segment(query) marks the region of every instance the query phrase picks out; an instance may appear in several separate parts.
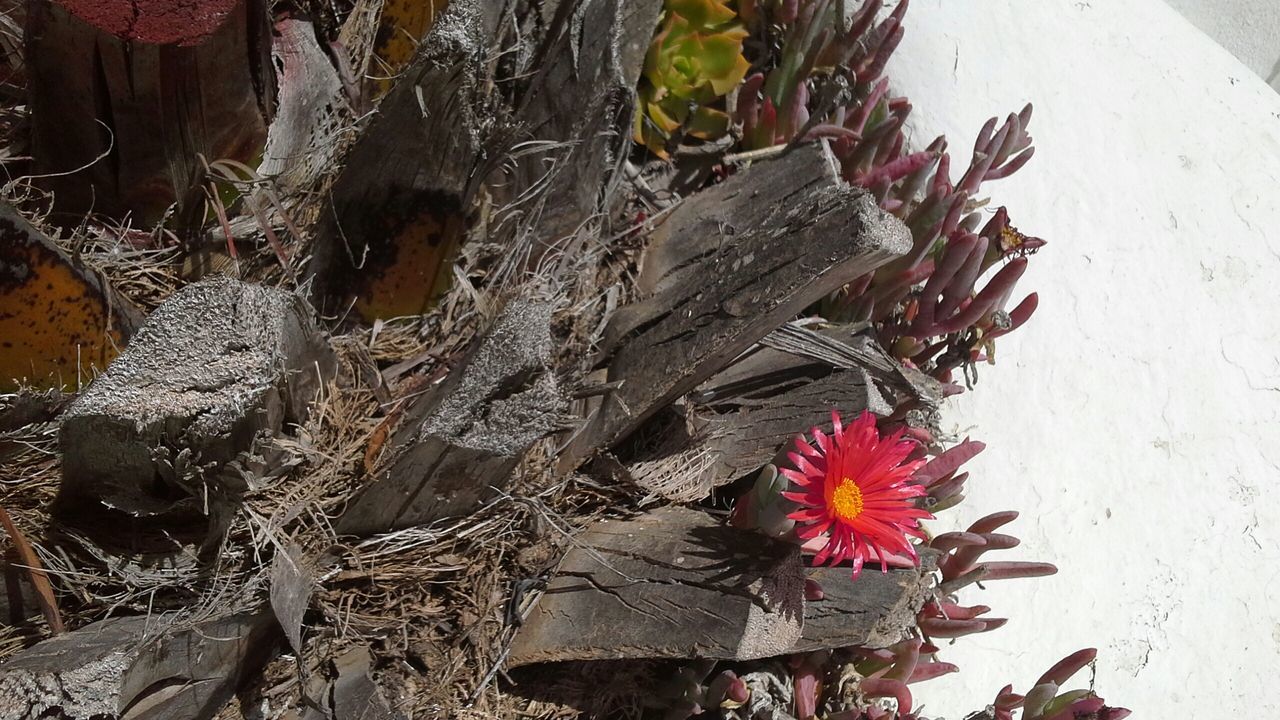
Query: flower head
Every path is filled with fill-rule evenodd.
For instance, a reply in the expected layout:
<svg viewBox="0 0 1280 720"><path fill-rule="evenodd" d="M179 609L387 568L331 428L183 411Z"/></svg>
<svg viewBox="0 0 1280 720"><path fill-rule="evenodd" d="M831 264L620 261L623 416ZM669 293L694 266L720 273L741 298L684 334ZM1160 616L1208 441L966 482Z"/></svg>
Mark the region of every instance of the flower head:
<svg viewBox="0 0 1280 720"><path fill-rule="evenodd" d="M816 427L812 431L816 449L801 436L795 440L798 451L787 454L795 469L783 468L780 472L800 489L783 495L803 506L788 516L797 522L797 535L806 541L825 535L825 543L814 558L814 563L835 565L852 558L855 579L866 561L878 558L883 572L887 571L889 554L903 554L918 564L918 555L906 535L924 538L919 521L933 516L912 501L928 492L921 485L908 482L925 461L906 461L915 445L902 439L902 431L881 439L871 412L863 412L846 430L838 413L833 411L833 433L829 437Z"/></svg>

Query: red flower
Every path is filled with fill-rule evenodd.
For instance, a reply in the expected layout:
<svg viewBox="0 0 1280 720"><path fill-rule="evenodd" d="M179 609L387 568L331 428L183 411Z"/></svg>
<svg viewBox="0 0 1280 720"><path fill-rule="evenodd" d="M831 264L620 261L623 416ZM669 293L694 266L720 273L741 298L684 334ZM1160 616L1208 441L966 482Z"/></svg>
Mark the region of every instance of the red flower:
<svg viewBox="0 0 1280 720"><path fill-rule="evenodd" d="M788 516L797 522L797 535L805 541L826 534L826 542L814 558L814 564L837 564L852 558L855 579L866 561L878 559L883 571L887 571L890 554L904 554L918 565L919 557L906 535L925 538L918 521L934 517L916 506L912 499L928 493L921 485L907 483L925 460L905 461L915 446L902 438L902 430L881 439L871 412L863 412L848 429L843 428L838 413L833 411L833 434L829 437L816 427L811 430L817 449L800 436L795 439L799 451L787 454L795 469L784 468L779 471L800 489L796 491L782 494L803 506Z"/></svg>

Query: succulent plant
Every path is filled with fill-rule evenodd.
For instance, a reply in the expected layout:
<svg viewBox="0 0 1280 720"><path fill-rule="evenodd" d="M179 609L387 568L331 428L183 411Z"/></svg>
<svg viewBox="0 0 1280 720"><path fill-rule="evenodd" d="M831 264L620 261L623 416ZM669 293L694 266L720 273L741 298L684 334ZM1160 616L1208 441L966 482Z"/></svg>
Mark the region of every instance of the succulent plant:
<svg viewBox="0 0 1280 720"><path fill-rule="evenodd" d="M998 693L992 706L985 712L972 717L986 717L995 720L1013 720L1012 710L1022 708L1021 720L1075 720L1079 718L1089 718L1093 720L1120 720L1132 714L1127 709L1107 706L1104 699L1096 695L1092 689L1079 689L1062 692L1061 686L1074 675L1096 659L1096 649L1088 648L1076 652L1062 659L1040 677L1032 688L1024 695L1014 694L1011 684L1006 686Z"/></svg>
<svg viewBox="0 0 1280 720"><path fill-rule="evenodd" d="M653 703L665 710L664 717L668 720L681 720L704 713L708 709L730 709L739 707L748 701L751 693L745 682L729 669L715 673L717 663L713 660L700 660L679 667L668 679L665 685L659 689Z"/></svg>
<svg viewBox="0 0 1280 720"><path fill-rule="evenodd" d="M912 108L906 98L890 96L889 81L880 75L903 34L902 20L909 4L904 0L878 24L879 0L867 0L847 19L842 1L812 0L784 2L749 2L742 5L742 17L752 26L783 27L783 39L776 57L764 59L764 69L747 77L738 91L734 119L741 124L742 145L752 150L825 136L830 138L844 178L871 191L884 209L899 216L913 231L913 249L906 257L848 285L823 307L827 319L871 321L878 329L882 344L900 359L949 383L956 368L971 370L978 361L995 362L994 340L1024 324L1039 303L1034 293L1007 310L1014 285L1025 271L1025 256L1045 243L1013 230L1003 207L980 232L981 183L1007 177L1023 167L1035 153L1026 130L1033 110L1030 104L999 127L994 117L981 129L969 164L959 182L952 183L946 138L939 137L923 151L907 152L903 130Z"/></svg>
<svg viewBox="0 0 1280 720"><path fill-rule="evenodd" d="M985 449L984 443L965 438L963 441L939 453L914 475L913 480L924 487L928 492L925 507L933 514L953 507L963 499L963 492L968 473L959 471L962 465Z"/></svg>
<svg viewBox="0 0 1280 720"><path fill-rule="evenodd" d="M943 554L939 562L941 580L936 597L925 604L917 615L917 623L920 631L930 638L953 638L993 630L1004 625L1008 619L983 617L991 608L982 605L966 606L959 605L954 594L967 585L982 581L1046 576L1058 572L1053 564L1040 562L980 561L983 554L989 551L1016 547L1020 542L1015 536L994 532L1018 517L1018 512L1006 511L988 515L974 522L966 531L950 532L938 535L930 541L930 547Z"/></svg>
<svg viewBox="0 0 1280 720"><path fill-rule="evenodd" d="M739 85L750 66L742 53L743 40L749 35L725 0L666 0L664 19L646 55L635 123L635 139L660 156L666 156L668 143L685 135L706 141L724 136L729 127L729 115L712 105Z"/></svg>
<svg viewBox="0 0 1280 720"><path fill-rule="evenodd" d="M799 506L782 495L790 486L789 481L779 473L776 465L770 464L762 468L751 488L736 501L729 519L734 526L744 529L753 529L774 538L786 538L791 536L796 522L787 516Z"/></svg>

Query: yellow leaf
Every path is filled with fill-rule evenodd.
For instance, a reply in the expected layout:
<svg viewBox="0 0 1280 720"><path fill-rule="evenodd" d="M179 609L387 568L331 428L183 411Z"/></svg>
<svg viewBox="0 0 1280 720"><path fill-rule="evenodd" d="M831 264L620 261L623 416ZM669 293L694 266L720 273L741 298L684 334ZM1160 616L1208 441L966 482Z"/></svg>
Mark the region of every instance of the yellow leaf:
<svg viewBox="0 0 1280 720"><path fill-rule="evenodd" d="M91 380L94 369L104 369L139 322L136 312L107 290L89 270L76 266L48 239L8 208L0 208L0 390L15 390L24 378L28 385L41 388L76 387L78 379Z"/></svg>
<svg viewBox="0 0 1280 720"><path fill-rule="evenodd" d="M431 28L436 18L447 6L448 0L385 0L374 42L374 63L370 69L368 85L371 96L376 100L385 95L395 83L396 76L409 65L415 55L418 44Z"/></svg>

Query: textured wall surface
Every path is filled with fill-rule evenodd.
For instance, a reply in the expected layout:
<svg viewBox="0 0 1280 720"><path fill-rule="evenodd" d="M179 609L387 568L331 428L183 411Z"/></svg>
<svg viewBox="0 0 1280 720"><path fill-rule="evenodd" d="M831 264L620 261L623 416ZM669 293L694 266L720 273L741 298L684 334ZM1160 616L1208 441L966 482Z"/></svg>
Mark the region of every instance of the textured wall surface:
<svg viewBox="0 0 1280 720"><path fill-rule="evenodd" d="M966 161L976 132L990 114L1007 114L1034 100L1037 155L1019 174L984 187L1021 230L1048 239L1019 288L1040 291L1040 310L1028 326L1001 342L998 367L984 368L976 390L959 398L947 420L990 445L972 464L969 499L934 525L941 531L1001 508L1025 513L1009 529L1025 542L1002 559L1052 560L1062 569L1056 577L994 583L965 597L1013 618L1003 630L959 639L941 658L961 665L961 672L918 687L928 714L955 718L989 702L1006 681L1023 691L1056 659L1082 646L1100 648L1097 683L1104 696L1144 717L1280 717L1280 698L1270 689L1280 648L1280 100L1280 96L1159 0L1036 0L917 0L907 15L906 36L888 70L898 93L911 97L917 145L944 131Z"/></svg>
<svg viewBox="0 0 1280 720"><path fill-rule="evenodd" d="M1164 0L1275 88L1280 92L1280 3L1275 0Z"/></svg>

